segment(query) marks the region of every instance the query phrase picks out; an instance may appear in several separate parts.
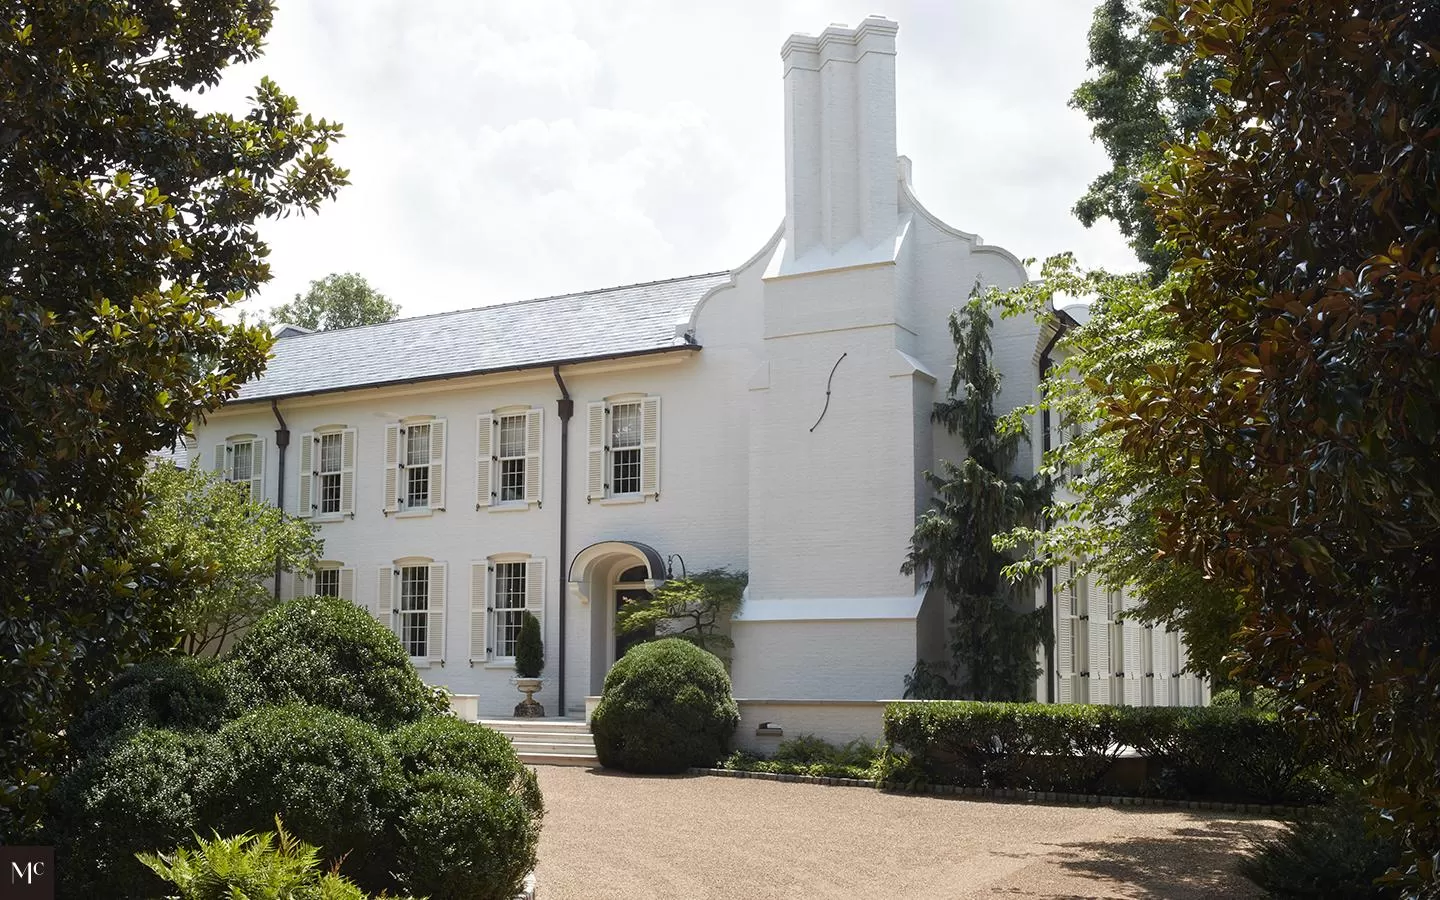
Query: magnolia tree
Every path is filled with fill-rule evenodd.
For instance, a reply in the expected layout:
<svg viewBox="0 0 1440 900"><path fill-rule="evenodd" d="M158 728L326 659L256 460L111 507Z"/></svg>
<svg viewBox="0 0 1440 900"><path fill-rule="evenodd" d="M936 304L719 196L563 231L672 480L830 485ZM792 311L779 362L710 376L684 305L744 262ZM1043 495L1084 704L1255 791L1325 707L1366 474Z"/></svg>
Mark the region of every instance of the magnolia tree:
<svg viewBox="0 0 1440 900"><path fill-rule="evenodd" d="M191 655L219 655L229 639L278 603L272 584L276 569L308 573L324 545L308 522L290 516L212 473L196 467L184 469L165 463L145 476L146 506L139 530L142 552L151 557L169 560L196 575L197 583L176 597L173 613L182 638L182 650Z"/></svg>

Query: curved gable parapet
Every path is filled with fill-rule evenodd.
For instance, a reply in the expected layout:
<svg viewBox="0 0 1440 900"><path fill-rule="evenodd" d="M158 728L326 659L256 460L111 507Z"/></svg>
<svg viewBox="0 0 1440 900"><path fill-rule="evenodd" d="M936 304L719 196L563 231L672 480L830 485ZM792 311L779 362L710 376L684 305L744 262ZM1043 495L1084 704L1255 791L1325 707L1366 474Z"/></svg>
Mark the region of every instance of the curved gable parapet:
<svg viewBox="0 0 1440 900"><path fill-rule="evenodd" d="M783 219L770 238L746 261L729 272L728 280L716 285L703 294L695 304L688 317L677 322L677 337L683 338L688 334L698 342L697 330L700 314L711 298L722 292L733 289L738 285L740 274L771 257L785 232L785 223Z"/></svg>
<svg viewBox="0 0 1440 900"><path fill-rule="evenodd" d="M1013 264L1022 282L1029 280L1022 260L1011 252L999 246L985 244L982 238L977 234L964 231L945 222L925 207L918 199L907 177L902 177L899 182L903 200L912 208L914 213L942 232L970 243L972 253L997 256ZM909 161L905 160L901 165L904 175L908 176Z"/></svg>

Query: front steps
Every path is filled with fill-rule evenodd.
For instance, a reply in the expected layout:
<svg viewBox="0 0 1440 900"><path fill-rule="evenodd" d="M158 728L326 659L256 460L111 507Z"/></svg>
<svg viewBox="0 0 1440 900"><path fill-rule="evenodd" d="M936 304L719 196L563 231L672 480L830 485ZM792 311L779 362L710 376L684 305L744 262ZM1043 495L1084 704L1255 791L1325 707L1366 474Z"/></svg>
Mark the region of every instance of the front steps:
<svg viewBox="0 0 1440 900"><path fill-rule="evenodd" d="M479 720L481 724L504 734L511 742L520 760L527 765L549 765L597 767L599 763L595 753L593 740L586 722L576 719L549 718L533 719L501 718Z"/></svg>

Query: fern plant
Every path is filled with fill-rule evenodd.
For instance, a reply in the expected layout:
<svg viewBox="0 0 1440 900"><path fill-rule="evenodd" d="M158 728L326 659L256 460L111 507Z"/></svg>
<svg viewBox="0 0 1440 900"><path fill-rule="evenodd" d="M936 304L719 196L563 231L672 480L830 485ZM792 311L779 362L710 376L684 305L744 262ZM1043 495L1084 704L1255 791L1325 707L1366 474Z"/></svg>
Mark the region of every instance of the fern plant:
<svg viewBox="0 0 1440 900"><path fill-rule="evenodd" d="M335 871L322 872L319 849L300 840L286 831L277 816L275 832L199 839L197 849L182 847L168 854L137 854L139 860L167 882L176 886L178 900L371 900L369 896Z"/></svg>

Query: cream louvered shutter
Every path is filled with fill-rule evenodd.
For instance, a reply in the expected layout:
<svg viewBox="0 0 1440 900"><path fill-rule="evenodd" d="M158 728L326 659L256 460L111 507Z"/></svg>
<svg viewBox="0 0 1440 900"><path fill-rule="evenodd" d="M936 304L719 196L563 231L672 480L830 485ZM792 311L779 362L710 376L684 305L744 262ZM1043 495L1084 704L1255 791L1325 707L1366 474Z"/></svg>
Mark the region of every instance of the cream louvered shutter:
<svg viewBox="0 0 1440 900"><path fill-rule="evenodd" d="M213 470L221 475L225 480L229 480L231 473L227 463L227 452L230 449L228 443L220 443L215 446L214 455L214 463Z"/></svg>
<svg viewBox="0 0 1440 900"><path fill-rule="evenodd" d="M525 604L526 610L535 616L543 625L544 619L545 592L546 586L546 561L542 558L531 558L526 565L526 593Z"/></svg>
<svg viewBox="0 0 1440 900"><path fill-rule="evenodd" d="M376 605L371 611L378 622L393 633L396 631L393 622L394 618L395 570L393 566L380 566L377 573L377 584Z"/></svg>
<svg viewBox="0 0 1440 900"><path fill-rule="evenodd" d="M658 498L660 489L660 397L646 397L641 401L642 419L641 428L642 442L641 465L641 491L642 495Z"/></svg>
<svg viewBox="0 0 1440 900"><path fill-rule="evenodd" d="M588 446L587 501L602 499L607 495L608 481L606 470L606 445L608 438L608 406L603 402L593 402L588 405Z"/></svg>
<svg viewBox="0 0 1440 900"><path fill-rule="evenodd" d="M486 602L489 573L489 565L484 562L471 563L470 645L469 658L471 665L485 662L487 658L487 630L489 613Z"/></svg>
<svg viewBox="0 0 1440 900"><path fill-rule="evenodd" d="M1110 627L1106 601L1093 597L1088 604L1089 612L1087 627L1089 646L1089 672L1090 676L1089 699L1091 703L1107 704L1112 702L1111 693L1111 668Z"/></svg>
<svg viewBox="0 0 1440 900"><path fill-rule="evenodd" d="M430 422L430 453L429 457L430 477L429 508L443 510L445 506L445 480L444 465L446 445L446 419L435 419Z"/></svg>
<svg viewBox="0 0 1440 900"><path fill-rule="evenodd" d="M385 434L384 475L384 511L388 513L397 511L398 507L400 428L398 424L387 424Z"/></svg>
<svg viewBox="0 0 1440 900"><path fill-rule="evenodd" d="M251 442L252 446L252 469L250 483L250 495L251 499L259 502L264 500L265 448L265 441L257 439Z"/></svg>
<svg viewBox="0 0 1440 900"><path fill-rule="evenodd" d="M314 593L313 584L313 575L300 573L293 573L292 580L292 598L306 597L310 596Z"/></svg>
<svg viewBox="0 0 1440 900"><path fill-rule="evenodd" d="M434 563L429 566L428 602L427 617L427 656L430 661L443 662L445 657L447 568L445 563Z"/></svg>
<svg viewBox="0 0 1440 900"><path fill-rule="evenodd" d="M494 493L493 480L495 468L495 455L493 445L495 418L487 413L477 416L476 445L476 508L489 507L494 501Z"/></svg>
<svg viewBox="0 0 1440 900"><path fill-rule="evenodd" d="M542 450L543 440L543 410L533 409L526 412L525 476L524 489L524 498L526 502L537 503L541 502L543 481L542 472L543 454Z"/></svg>
<svg viewBox="0 0 1440 900"><path fill-rule="evenodd" d="M341 598L352 603L356 602L355 568L351 567L341 567L339 570L339 593Z"/></svg>
<svg viewBox="0 0 1440 900"><path fill-rule="evenodd" d="M353 515L355 508L355 479L358 433L355 429L346 429L342 434L342 453L340 479L340 511L342 515Z"/></svg>
<svg viewBox="0 0 1440 900"><path fill-rule="evenodd" d="M313 433L307 432L300 436L298 449L299 453L296 517L310 518L314 513L313 487L315 471L315 446L317 439Z"/></svg>
<svg viewBox="0 0 1440 900"><path fill-rule="evenodd" d="M1122 622L1124 679L1123 684L1124 703L1128 706L1140 706L1143 702L1143 687L1145 672L1142 650L1143 629L1140 623L1133 618L1127 617ZM1132 597L1126 600L1127 611L1136 609L1137 601Z"/></svg>
<svg viewBox="0 0 1440 900"><path fill-rule="evenodd" d="M1154 627L1151 632L1152 640L1153 687L1154 705L1159 706L1169 706L1171 678L1168 656L1168 642L1165 631L1159 627Z"/></svg>

